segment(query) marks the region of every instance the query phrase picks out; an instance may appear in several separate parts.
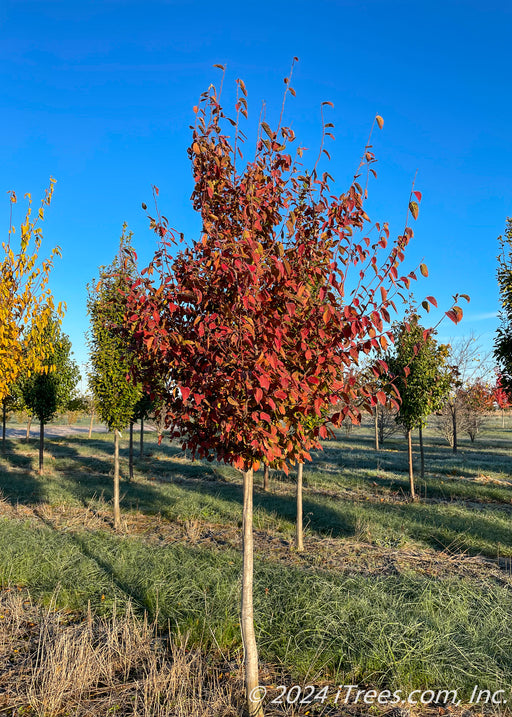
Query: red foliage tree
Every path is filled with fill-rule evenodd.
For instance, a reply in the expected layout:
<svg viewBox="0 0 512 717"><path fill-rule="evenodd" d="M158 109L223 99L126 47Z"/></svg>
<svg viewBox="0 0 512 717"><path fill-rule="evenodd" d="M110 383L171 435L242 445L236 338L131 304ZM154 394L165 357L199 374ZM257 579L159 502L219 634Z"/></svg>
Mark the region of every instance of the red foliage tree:
<svg viewBox="0 0 512 717"><path fill-rule="evenodd" d="M498 406L502 413L502 427L506 426L505 425L505 409L509 408L511 404L508 392L504 387L502 377L500 373L497 373L496 380L495 384L492 391L492 396L494 403Z"/></svg>
<svg viewBox="0 0 512 717"><path fill-rule="evenodd" d="M202 95L189 151L195 182L192 201L202 220L201 239L176 254L176 236L159 212L149 220L162 241L152 262L133 286L128 300L127 331L136 348L141 375L151 385L153 376L172 376L165 398L169 432L196 456L227 462L243 472L243 531L242 634L246 663L246 689L250 715L263 714L255 689L259 679L252 606L252 513L253 471L262 462L288 470L287 461L302 463L310 457L309 450L345 419L359 421L361 405L388 399L357 383L350 369L362 353L385 350L391 337L389 324L394 295L401 288L408 288L414 273L400 277L397 271L413 233L410 227L388 248L388 225L376 225L377 237L373 244L365 233L370 221L363 208L365 193L356 176L349 190L337 196L330 195L329 175L301 169L302 147L292 157L287 147L296 140L292 129L279 125L275 131L261 121L255 159L238 170L243 142L239 115L248 116L244 82L239 81L235 121L225 117L214 87ZM375 159L368 145L360 165L370 174ZM233 139L225 133L226 123L232 126ZM418 212L415 200L410 204L413 217ZM329 134L330 123L324 124L324 136ZM328 408L340 406L334 416ZM286 79L286 92L294 93Z"/></svg>

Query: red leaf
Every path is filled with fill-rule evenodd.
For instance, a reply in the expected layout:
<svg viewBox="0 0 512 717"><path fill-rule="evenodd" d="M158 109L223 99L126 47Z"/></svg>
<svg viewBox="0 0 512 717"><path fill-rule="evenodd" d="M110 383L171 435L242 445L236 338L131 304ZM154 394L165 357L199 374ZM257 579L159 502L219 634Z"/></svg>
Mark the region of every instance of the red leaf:
<svg viewBox="0 0 512 717"><path fill-rule="evenodd" d="M426 298L436 309L438 305L436 300L435 298L431 296L427 296Z"/></svg>
<svg viewBox="0 0 512 717"><path fill-rule="evenodd" d="M463 316L463 312L461 308L459 306L455 306L450 310L446 312L445 311L446 316L456 324L460 322Z"/></svg>
<svg viewBox="0 0 512 717"><path fill-rule="evenodd" d="M260 412L260 419L263 420L268 421L266 422L271 423L271 419L270 415L265 412Z"/></svg>
<svg viewBox="0 0 512 717"><path fill-rule="evenodd" d="M266 390L268 390L270 386L269 378L265 375L259 375L258 378L261 387L265 389Z"/></svg>
<svg viewBox="0 0 512 717"><path fill-rule="evenodd" d="M419 202L421 202L422 196L421 192L417 191L414 191L413 193Z"/></svg>
<svg viewBox="0 0 512 717"><path fill-rule="evenodd" d="M180 387L181 394L183 402L184 400L185 402L188 398L190 394L190 388L184 387Z"/></svg>
<svg viewBox="0 0 512 717"><path fill-rule="evenodd" d="M255 393L255 398L258 403L260 403L263 397L263 391L260 389L262 388L256 388Z"/></svg>

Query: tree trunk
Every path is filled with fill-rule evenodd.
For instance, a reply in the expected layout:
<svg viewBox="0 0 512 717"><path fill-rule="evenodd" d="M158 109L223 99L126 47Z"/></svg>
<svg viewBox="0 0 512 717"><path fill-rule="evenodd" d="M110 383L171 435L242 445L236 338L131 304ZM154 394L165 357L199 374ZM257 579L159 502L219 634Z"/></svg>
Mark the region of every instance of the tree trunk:
<svg viewBox="0 0 512 717"><path fill-rule="evenodd" d="M420 456L421 465L420 470L420 476L423 481L424 477L424 453L423 440L422 427L420 424L419 429L419 434Z"/></svg>
<svg viewBox="0 0 512 717"><path fill-rule="evenodd" d="M30 431L32 419L32 416L29 416L27 424L26 436L26 440L28 441L30 437Z"/></svg>
<svg viewBox="0 0 512 717"><path fill-rule="evenodd" d="M129 431L129 482L133 481L133 422L130 422Z"/></svg>
<svg viewBox="0 0 512 717"><path fill-rule="evenodd" d="M6 423L7 411L5 399L2 402L2 442L4 449L5 447L6 433Z"/></svg>
<svg viewBox="0 0 512 717"><path fill-rule="evenodd" d="M113 501L114 523L114 529L119 531L120 525L120 510L119 487L119 433L116 429L114 432L114 482Z"/></svg>
<svg viewBox="0 0 512 717"><path fill-rule="evenodd" d="M452 411L452 420L453 442L453 453L457 453L457 414L456 407L454 404Z"/></svg>
<svg viewBox="0 0 512 717"><path fill-rule="evenodd" d="M297 470L296 507L297 505L296 526L296 548L298 552L302 552L304 550L303 541L303 509L302 505L303 479L303 464L299 462Z"/></svg>
<svg viewBox="0 0 512 717"><path fill-rule="evenodd" d="M414 484L413 464L412 451L412 439L411 432L409 429L407 433L408 445L408 450L409 472L410 487L411 497L414 502L416 499Z"/></svg>
<svg viewBox="0 0 512 717"><path fill-rule="evenodd" d="M144 417L141 417L140 422L140 445L139 456L142 460L143 457L144 443Z"/></svg>
<svg viewBox="0 0 512 717"><path fill-rule="evenodd" d="M505 412L503 408L502 410L502 427L504 430L505 426Z"/></svg>
<svg viewBox="0 0 512 717"><path fill-rule="evenodd" d="M378 419L378 407L377 405L375 406L374 415L375 439L375 450L379 452L379 440Z"/></svg>
<svg viewBox="0 0 512 717"><path fill-rule="evenodd" d="M90 421L88 436L89 440L91 438L93 425L94 415L94 410L91 412Z"/></svg>
<svg viewBox="0 0 512 717"><path fill-rule="evenodd" d="M43 469L44 447L44 422L40 420L40 425L39 448L39 475L43 475Z"/></svg>
<svg viewBox="0 0 512 717"><path fill-rule="evenodd" d="M253 515L253 468L245 471L243 475L243 490L244 494L243 511L243 565L241 611L241 628L244 653L245 683L247 706L250 717L263 717L262 701L259 692L258 654L254 628L253 605L253 529L252 525Z"/></svg>
<svg viewBox="0 0 512 717"><path fill-rule="evenodd" d="M268 492L269 488L269 467L268 465L264 465L263 486L263 490Z"/></svg>

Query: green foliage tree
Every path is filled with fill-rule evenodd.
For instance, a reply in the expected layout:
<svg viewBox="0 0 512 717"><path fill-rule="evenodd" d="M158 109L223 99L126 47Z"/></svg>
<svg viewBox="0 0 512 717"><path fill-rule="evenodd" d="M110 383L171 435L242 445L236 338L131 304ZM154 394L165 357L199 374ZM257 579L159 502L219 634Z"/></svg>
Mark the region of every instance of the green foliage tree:
<svg viewBox="0 0 512 717"><path fill-rule="evenodd" d="M115 530L120 527L119 481L119 434L133 421L134 410L141 393L140 387L126 379L132 368L132 356L127 349L126 342L118 330L122 325L125 309L124 293L134 280L135 267L131 245L132 234L124 224L118 254L111 265L107 267L99 267L99 281L88 284L88 312L90 316L90 331L88 337L91 363L89 381L96 409L100 418L114 434L114 494L113 505Z"/></svg>
<svg viewBox="0 0 512 717"><path fill-rule="evenodd" d="M5 395L2 401L2 445L5 449L6 437L6 424L10 413L21 408L23 404L23 402L19 392L17 383L13 383L9 388L9 393Z"/></svg>
<svg viewBox="0 0 512 717"><path fill-rule="evenodd" d="M404 320L394 326L394 345L386 359L390 376L399 392L401 400L396 420L407 430L411 499L416 500L412 456L412 444L411 431L416 428L420 430L421 475L424 476L424 460L422 434L422 429L428 416L441 408L450 389L452 374L447 365L449 346L436 343L433 329L425 330L419 323L419 317L413 310Z"/></svg>
<svg viewBox="0 0 512 717"><path fill-rule="evenodd" d="M72 357L71 342L68 336L61 332L59 319L54 318L45 326L43 342L46 348L47 357L42 371L25 376L20 379L20 388L24 403L31 413L37 417L40 423L39 454L39 474L43 473L44 447L44 427L55 415L59 410L64 409L76 398L77 385L80 380L79 367Z"/></svg>
<svg viewBox="0 0 512 717"><path fill-rule="evenodd" d="M500 386L510 399L512 395L512 216L506 219L506 228L504 236L499 237L500 252L498 256L498 264L497 277L501 302L500 323L494 341L494 355L498 364L500 373Z"/></svg>

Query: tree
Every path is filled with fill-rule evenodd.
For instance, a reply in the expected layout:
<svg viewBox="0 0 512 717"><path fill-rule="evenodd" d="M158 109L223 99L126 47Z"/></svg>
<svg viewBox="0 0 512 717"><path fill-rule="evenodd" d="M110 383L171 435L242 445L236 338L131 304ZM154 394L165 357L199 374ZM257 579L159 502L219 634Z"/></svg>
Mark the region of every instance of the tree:
<svg viewBox="0 0 512 717"><path fill-rule="evenodd" d="M3 449L5 449L6 435L6 424L9 414L13 411L18 410L22 407L23 403L16 383L11 384L9 394L5 396L2 401L2 443Z"/></svg>
<svg viewBox="0 0 512 717"><path fill-rule="evenodd" d="M493 388L493 400L495 405L501 410L502 416L502 428L505 428L505 410L511 406L510 398L503 386L502 381L502 377L498 370L496 373L496 377L495 384Z"/></svg>
<svg viewBox="0 0 512 717"><path fill-rule="evenodd" d="M425 330L419 323L419 315L412 310L405 320L395 325L393 349L386 359L390 375L400 395L400 404L396 421L403 425L407 432L410 488L412 501L416 499L414 481L411 431L417 427L420 431L421 469L422 478L424 474L424 461L422 431L426 418L435 411L440 409L450 388L451 376L446 363L449 346L436 344L433 330Z"/></svg>
<svg viewBox="0 0 512 717"><path fill-rule="evenodd" d="M498 260L497 278L500 296L501 310L499 315L500 323L494 341L494 356L498 364L500 373L500 386L508 396L512 398L512 217L506 219L506 228L504 236L498 238L500 249Z"/></svg>
<svg viewBox="0 0 512 717"><path fill-rule="evenodd" d="M485 383L483 377L488 371L487 361L489 356L482 356L480 347L474 335L455 341L450 341L448 361L452 376L451 386L446 400L441 410L438 414L437 427L452 448L453 452L457 452L459 434L468 430L471 424L471 388Z"/></svg>
<svg viewBox="0 0 512 717"><path fill-rule="evenodd" d="M48 366L46 349L43 342L44 330L56 313L59 318L63 316L63 307L61 303L55 308L52 294L48 286L49 277L55 256L60 256L60 249L57 247L51 251L48 259L40 261L39 254L43 238L41 228L36 224L44 219L45 208L50 205L53 193L53 187L55 180L51 179L35 220L31 221L31 194L24 195L28 198L28 206L24 220L21 224L19 246L14 245L15 228L12 223L13 208L17 201L16 194L10 191L10 205L11 209L8 240L2 243L4 255L0 262L0 402L9 395L10 389L20 375L38 371Z"/></svg>
<svg viewBox="0 0 512 717"><path fill-rule="evenodd" d="M25 405L38 419L40 423L39 456L39 475L43 473L44 445L44 427L55 415L59 410L63 409L76 398L76 388L80 378L78 366L72 357L71 344L69 337L60 331L60 324L56 317L46 325L42 339L47 357L46 363L39 372L22 377L20 381L21 391Z"/></svg>
<svg viewBox="0 0 512 717"><path fill-rule="evenodd" d="M139 420L140 424L139 458L143 458L144 444L144 421L158 410L156 397L152 399L149 390L146 388L142 393L135 407L133 419L135 420Z"/></svg>
<svg viewBox="0 0 512 717"><path fill-rule="evenodd" d="M243 474L243 563L241 613L248 709L251 717L263 715L258 693L258 658L253 619L253 540L252 529L253 473L262 463L288 470L288 461L302 464L334 425L340 425L343 419L360 420L361 391L349 371L359 356L386 348L392 332L386 328L395 289L409 285L411 277L399 277L397 270L413 232L409 227L387 250L389 229L377 224L377 237L373 245L365 232L368 220L364 207L364 191L356 179L347 192L333 198L327 174L303 173L299 162L304 150L299 147L294 161L287 148L295 139L292 130L279 124L275 131L261 121L255 160L238 169L243 141L239 118L247 115L246 89L239 79L236 121L225 117L215 90L212 86L195 109L196 123L189 152L194 176L193 204L203 220L200 239L176 253L177 238L157 209L150 222L162 241L155 257L132 286L127 298L126 333L136 354L135 378L151 383L152 377L173 376L165 394L166 420L171 438L179 438L192 455L231 464ZM369 170L374 158L368 145L362 164ZM346 274L357 271L352 291ZM226 121L234 128L232 140L225 132ZM341 409L333 414L328 408L338 403ZM386 252L382 263L377 259L380 249ZM368 404L375 400L372 394L363 397ZM286 92L293 92L286 78Z"/></svg>
<svg viewBox="0 0 512 717"><path fill-rule="evenodd" d="M119 329L122 325L125 311L124 295L133 278L135 269L131 247L131 235L124 224L118 254L111 265L107 267L100 267L99 280L88 285L88 312L90 316L90 332L88 336L90 355L90 365L89 382L94 400L94 404L101 419L114 434L114 494L113 498L114 526L116 530L120 528L119 474L119 433L127 427L132 420L135 406L140 396L140 388L127 379L132 367L132 356Z"/></svg>
<svg viewBox="0 0 512 717"><path fill-rule="evenodd" d="M460 391L460 399L462 407L463 421L464 429L469 436L472 443L475 441L476 437L482 428L486 420L488 413L493 408L493 392L490 386L479 378L462 387Z"/></svg>

